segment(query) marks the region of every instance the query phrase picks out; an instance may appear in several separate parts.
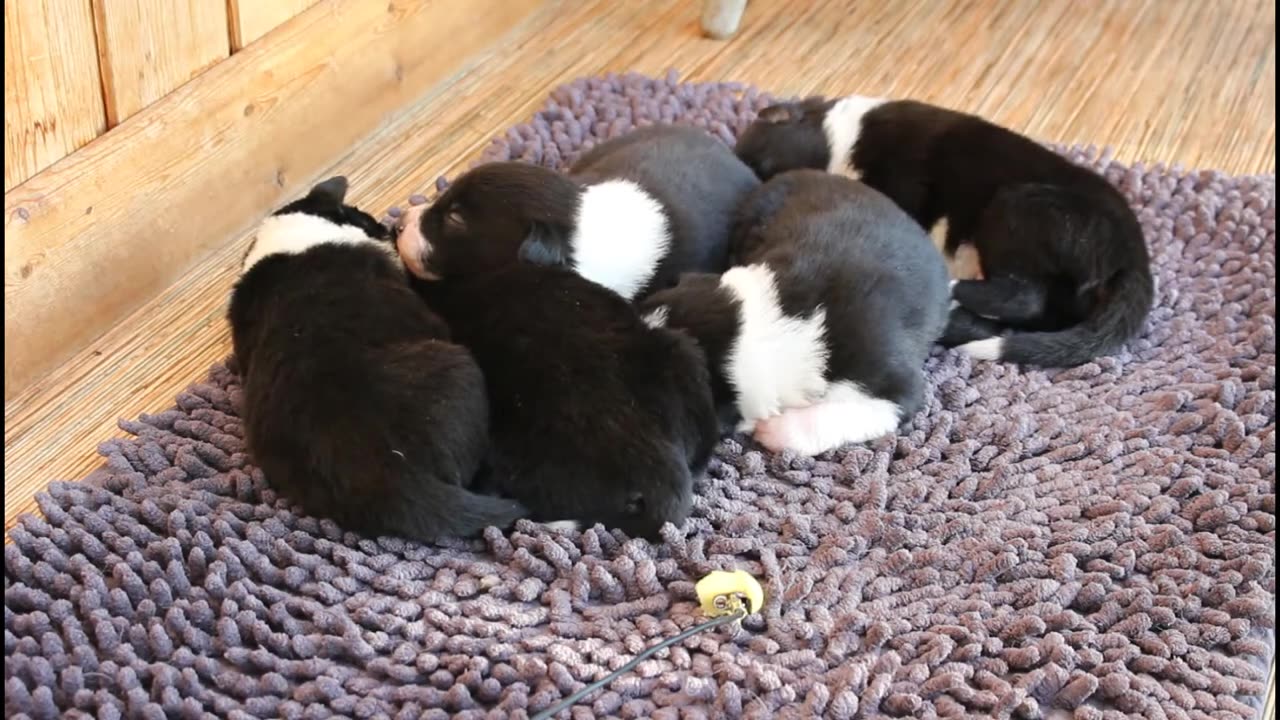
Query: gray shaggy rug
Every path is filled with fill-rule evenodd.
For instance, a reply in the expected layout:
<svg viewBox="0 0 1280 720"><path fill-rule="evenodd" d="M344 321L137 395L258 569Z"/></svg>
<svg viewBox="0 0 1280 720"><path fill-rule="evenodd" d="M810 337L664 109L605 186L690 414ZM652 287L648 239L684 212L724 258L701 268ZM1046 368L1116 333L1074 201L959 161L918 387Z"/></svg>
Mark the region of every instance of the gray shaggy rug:
<svg viewBox="0 0 1280 720"><path fill-rule="evenodd" d="M1138 209L1153 252L1159 294L1147 331L1123 353L1062 372L974 362L941 350L928 362L928 407L900 436L811 460L770 456L735 439L722 443L687 526L654 545L601 530L556 535L530 524L480 540L431 546L345 534L331 523L300 515L268 489L242 449L235 368L219 365L160 414L120 422L131 437L101 444L106 466L81 482L55 482L38 498L46 518L25 517L5 548L5 716L523 718L623 664L643 647L700 621L692 584L711 569L745 568L766 583L767 605L741 626L705 633L655 657L562 717L904 717L1251 718L1258 716L1275 616L1275 179L1122 165L1092 150L1075 148L1068 156L1106 172ZM768 99L755 90L732 84L684 84L674 76L589 78L558 89L535 119L497 139L485 156L563 166L587 145L649 120L695 123L729 141Z"/></svg>

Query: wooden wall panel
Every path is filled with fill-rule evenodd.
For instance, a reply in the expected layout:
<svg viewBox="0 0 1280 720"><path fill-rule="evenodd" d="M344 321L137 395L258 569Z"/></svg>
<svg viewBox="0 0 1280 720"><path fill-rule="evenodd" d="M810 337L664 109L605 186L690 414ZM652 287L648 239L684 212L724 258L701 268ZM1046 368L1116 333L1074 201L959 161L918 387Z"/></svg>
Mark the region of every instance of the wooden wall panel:
<svg viewBox="0 0 1280 720"><path fill-rule="evenodd" d="M169 93L206 69L229 55L229 43L226 0L92 0L108 123L112 127Z"/></svg>
<svg viewBox="0 0 1280 720"><path fill-rule="evenodd" d="M5 194L5 398L18 394L182 276L188 269L315 179L351 146L469 63L527 18L543 0L330 0L291 19L279 29L138 113L103 137Z"/></svg>
<svg viewBox="0 0 1280 720"><path fill-rule="evenodd" d="M4 6L5 104L4 187L6 192L36 173L97 137L106 127L90 0L6 0Z"/></svg>
<svg viewBox="0 0 1280 720"><path fill-rule="evenodd" d="M317 3L320 0L226 0L229 19L231 47L232 52L237 51L261 37L284 22Z"/></svg>

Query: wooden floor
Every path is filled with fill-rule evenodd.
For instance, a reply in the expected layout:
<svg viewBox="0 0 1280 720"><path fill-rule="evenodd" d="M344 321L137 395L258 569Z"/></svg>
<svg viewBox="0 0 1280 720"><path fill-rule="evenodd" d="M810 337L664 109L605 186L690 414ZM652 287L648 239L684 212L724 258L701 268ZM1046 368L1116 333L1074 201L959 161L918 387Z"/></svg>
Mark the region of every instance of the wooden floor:
<svg viewBox="0 0 1280 720"><path fill-rule="evenodd" d="M584 75L629 70L656 74L675 67L689 80L729 79L750 82L784 95L817 92L913 97L973 111L1044 140L1113 145L1121 159L1171 163L1243 173L1275 173L1275 3L1238 0L1127 0L1119 3L1090 0L824 0L751 0L741 33L725 44L700 38L696 22L699 0L567 0L550 4L487 53L338 162L334 168L351 176L355 198L377 212L461 167L497 132L530 116L556 84ZM229 238L224 249L76 358L5 406L5 527L35 508L34 494L51 480L81 477L97 466L96 443L117 434L116 419L167 408L175 395L230 350L223 309L244 238Z"/></svg>

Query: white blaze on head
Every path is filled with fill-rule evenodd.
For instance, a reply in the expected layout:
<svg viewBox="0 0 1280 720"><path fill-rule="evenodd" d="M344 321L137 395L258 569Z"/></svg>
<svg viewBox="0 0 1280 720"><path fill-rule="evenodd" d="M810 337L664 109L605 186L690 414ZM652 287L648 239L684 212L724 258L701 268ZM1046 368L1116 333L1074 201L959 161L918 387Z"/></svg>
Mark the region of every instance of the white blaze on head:
<svg viewBox="0 0 1280 720"><path fill-rule="evenodd" d="M864 117L868 112L885 103L886 99L860 96L850 96L839 100L827 112L823 122L823 128L831 155L827 171L856 179L860 178L860 173L851 163L851 152L860 137Z"/></svg>
<svg viewBox="0 0 1280 720"><path fill-rule="evenodd" d="M631 300L648 283L667 254L672 241L671 233L663 206L634 182L623 180L612 180L584 187L575 221L575 227L571 241L574 270L583 277L610 289Z"/></svg>
<svg viewBox="0 0 1280 720"><path fill-rule="evenodd" d="M252 246L243 261L241 273L246 272L264 258L279 254L300 254L314 247L325 244L355 244L365 242L379 244L379 240L369 237L363 229L352 225L341 225L323 217L300 212L274 215L265 219L256 231Z"/></svg>

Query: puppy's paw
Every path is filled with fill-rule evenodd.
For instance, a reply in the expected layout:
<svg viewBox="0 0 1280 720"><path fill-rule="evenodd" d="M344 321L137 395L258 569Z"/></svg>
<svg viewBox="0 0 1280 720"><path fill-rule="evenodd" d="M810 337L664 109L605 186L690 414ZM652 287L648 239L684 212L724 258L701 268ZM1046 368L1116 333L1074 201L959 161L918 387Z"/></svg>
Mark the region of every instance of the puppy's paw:
<svg viewBox="0 0 1280 720"><path fill-rule="evenodd" d="M787 410L779 414L768 417L757 422L754 429L754 439L769 451L776 453L789 449L804 455L814 454L810 446L814 445L817 418L811 408L797 408Z"/></svg>
<svg viewBox="0 0 1280 720"><path fill-rule="evenodd" d="M1004 338L994 337L981 340L972 341L959 346L960 350L976 360L997 361L1002 358Z"/></svg>
<svg viewBox="0 0 1280 720"><path fill-rule="evenodd" d="M953 280L979 280L983 278L980 256L975 246L966 243L959 246L953 256L947 258L948 271Z"/></svg>
<svg viewBox="0 0 1280 720"><path fill-rule="evenodd" d="M581 528L581 524L575 520L562 520L543 523L547 528L555 532L578 532Z"/></svg>

